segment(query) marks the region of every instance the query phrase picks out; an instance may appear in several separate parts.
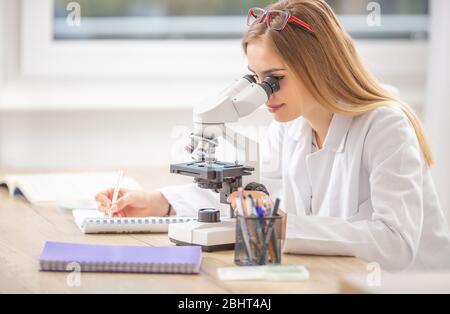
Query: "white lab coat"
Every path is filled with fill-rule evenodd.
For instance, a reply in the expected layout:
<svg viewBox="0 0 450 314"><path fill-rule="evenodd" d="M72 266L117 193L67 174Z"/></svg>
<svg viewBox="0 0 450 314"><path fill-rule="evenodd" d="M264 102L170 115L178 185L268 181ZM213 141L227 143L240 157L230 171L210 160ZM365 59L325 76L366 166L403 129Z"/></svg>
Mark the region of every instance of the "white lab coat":
<svg viewBox="0 0 450 314"><path fill-rule="evenodd" d="M357 117L334 115L322 149L312 152L313 130L303 117L287 123L272 122L264 144L261 148L261 181L268 189L272 197L280 196L281 208L288 213L286 235L283 247L284 253L355 256L370 262L377 262L386 270L450 268L450 232L444 215L441 209L430 171L425 162L413 128L407 117L399 108L383 107ZM200 189L193 185L166 187L161 191L180 215L194 215L200 207L219 207L217 193Z"/></svg>

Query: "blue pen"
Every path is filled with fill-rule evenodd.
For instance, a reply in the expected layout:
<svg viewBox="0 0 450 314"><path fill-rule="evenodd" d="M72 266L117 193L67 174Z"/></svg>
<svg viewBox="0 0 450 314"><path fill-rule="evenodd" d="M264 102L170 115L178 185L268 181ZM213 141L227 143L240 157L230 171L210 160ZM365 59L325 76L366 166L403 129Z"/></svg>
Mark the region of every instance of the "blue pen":
<svg viewBox="0 0 450 314"><path fill-rule="evenodd" d="M265 210L260 206L256 206L257 217L258 216L260 218L264 218L265 214Z"/></svg>

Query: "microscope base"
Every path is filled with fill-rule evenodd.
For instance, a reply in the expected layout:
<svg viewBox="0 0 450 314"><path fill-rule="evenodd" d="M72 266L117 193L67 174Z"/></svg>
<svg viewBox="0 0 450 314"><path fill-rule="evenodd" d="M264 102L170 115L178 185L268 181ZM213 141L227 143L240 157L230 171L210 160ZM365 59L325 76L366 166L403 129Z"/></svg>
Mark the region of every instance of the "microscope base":
<svg viewBox="0 0 450 314"><path fill-rule="evenodd" d="M196 245L201 246L203 252L208 252L225 251L234 250L236 244L232 243L220 245L214 245L208 246L200 245L193 243L189 243L180 241L170 238L170 241L178 246Z"/></svg>
<svg viewBox="0 0 450 314"><path fill-rule="evenodd" d="M168 234L170 241L178 245L196 245L201 246L203 251L209 252L216 251L233 250L235 242L236 219L222 218L222 222L212 223L205 223L194 221L183 223L171 224L169 225Z"/></svg>

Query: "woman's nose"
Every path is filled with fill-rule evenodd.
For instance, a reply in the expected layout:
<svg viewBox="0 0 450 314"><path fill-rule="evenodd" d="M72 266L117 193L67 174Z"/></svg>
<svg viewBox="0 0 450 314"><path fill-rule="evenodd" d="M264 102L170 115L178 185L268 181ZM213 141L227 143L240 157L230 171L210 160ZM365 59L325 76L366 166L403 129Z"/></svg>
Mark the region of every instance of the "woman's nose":
<svg viewBox="0 0 450 314"><path fill-rule="evenodd" d="M271 95L270 96L268 100L268 104L276 103L275 102L276 99L275 94L277 93L275 93Z"/></svg>

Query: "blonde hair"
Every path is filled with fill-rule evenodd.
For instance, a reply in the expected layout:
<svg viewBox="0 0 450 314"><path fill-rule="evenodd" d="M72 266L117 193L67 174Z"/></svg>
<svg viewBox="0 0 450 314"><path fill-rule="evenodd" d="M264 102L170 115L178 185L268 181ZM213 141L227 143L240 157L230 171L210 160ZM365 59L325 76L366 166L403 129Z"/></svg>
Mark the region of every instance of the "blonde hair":
<svg viewBox="0 0 450 314"><path fill-rule="evenodd" d="M304 21L313 27L312 31L293 23L288 23L284 30L280 31L270 30L265 23L254 23L245 34L242 43L245 53L250 42L265 35L273 45L275 51L305 84L312 95L320 104L333 113L355 116L363 114L383 106L388 106L400 108L406 114L415 130L416 135L426 162L430 167L433 163L433 157L422 125L419 119L412 109L406 104L388 93L364 66L354 46L353 41L341 25L333 11L324 0L282 0L269 5L268 9L288 10L290 14Z"/></svg>

